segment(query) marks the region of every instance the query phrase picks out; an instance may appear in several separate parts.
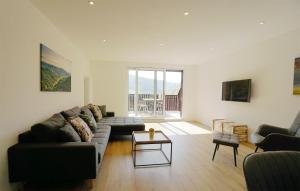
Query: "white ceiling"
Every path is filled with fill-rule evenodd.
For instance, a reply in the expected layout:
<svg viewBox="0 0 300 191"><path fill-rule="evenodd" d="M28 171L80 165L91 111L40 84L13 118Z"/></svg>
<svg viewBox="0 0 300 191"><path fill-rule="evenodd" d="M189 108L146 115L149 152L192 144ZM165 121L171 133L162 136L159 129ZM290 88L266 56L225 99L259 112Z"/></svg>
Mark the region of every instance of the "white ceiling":
<svg viewBox="0 0 300 191"><path fill-rule="evenodd" d="M300 27L300 0L94 0L95 6L89 5L88 0L32 0L35 6L42 12L83 51L90 60L101 60L152 63L163 63L180 65L185 64L199 64L213 57L224 55L250 45L273 37ZM185 11L189 12L189 16L184 16ZM264 21L265 25L260 25L260 21Z"/></svg>

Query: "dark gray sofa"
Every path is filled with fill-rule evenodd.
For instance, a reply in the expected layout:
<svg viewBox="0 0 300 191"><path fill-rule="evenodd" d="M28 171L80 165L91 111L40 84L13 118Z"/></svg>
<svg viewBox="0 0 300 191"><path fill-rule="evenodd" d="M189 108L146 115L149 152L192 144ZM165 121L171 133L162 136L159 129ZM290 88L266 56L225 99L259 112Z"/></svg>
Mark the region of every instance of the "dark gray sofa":
<svg viewBox="0 0 300 191"><path fill-rule="evenodd" d="M106 115L97 125L92 142L66 142L61 140L61 132L58 130L63 127L66 122L66 117L76 115L78 115L83 109L75 106L74 108L55 114L45 121L32 126L30 131L20 134L18 143L12 146L8 150L8 158L9 180L11 182L46 181L61 181L70 180L91 179L95 179L99 170L105 151L107 144L112 133L119 134L130 134L135 130L144 130L145 126L142 119L126 118L122 118L114 117L114 112L107 112Z"/></svg>

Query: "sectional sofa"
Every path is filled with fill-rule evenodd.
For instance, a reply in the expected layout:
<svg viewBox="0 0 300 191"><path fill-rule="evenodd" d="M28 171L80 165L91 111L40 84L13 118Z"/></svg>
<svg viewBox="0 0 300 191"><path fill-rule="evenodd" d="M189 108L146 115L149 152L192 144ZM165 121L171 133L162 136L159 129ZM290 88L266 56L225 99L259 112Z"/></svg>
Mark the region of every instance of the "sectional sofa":
<svg viewBox="0 0 300 191"><path fill-rule="evenodd" d="M77 116L84 111L87 111L88 105L81 108L77 107L54 114L48 119L32 126L30 130L19 135L18 143L12 146L8 150L8 158L9 182L48 181L61 181L85 179L95 179L99 170L109 138L113 135L129 135L134 131L145 130L145 126L143 120L139 118L129 117L115 117L113 112L105 112L102 119L98 122L91 142L82 142L79 138L78 140L70 139L72 135L70 124L67 123L67 118Z"/></svg>

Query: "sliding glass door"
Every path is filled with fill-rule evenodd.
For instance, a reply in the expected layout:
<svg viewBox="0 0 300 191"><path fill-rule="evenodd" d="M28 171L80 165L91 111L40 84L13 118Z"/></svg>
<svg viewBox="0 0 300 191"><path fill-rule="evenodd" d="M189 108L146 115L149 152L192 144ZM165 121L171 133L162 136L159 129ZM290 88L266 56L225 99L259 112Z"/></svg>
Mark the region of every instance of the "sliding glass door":
<svg viewBox="0 0 300 191"><path fill-rule="evenodd" d="M163 117L164 115L164 84L164 80L165 72L163 71L156 71L156 100L155 104L156 108L156 116L158 116Z"/></svg>
<svg viewBox="0 0 300 191"><path fill-rule="evenodd" d="M154 117L181 118L182 82L182 71L176 71L145 69L133 69L128 71L128 110L129 116Z"/></svg>
<svg viewBox="0 0 300 191"><path fill-rule="evenodd" d="M154 116L154 112L155 92L155 83L154 85L155 77L155 71L151 71L141 70L137 72L137 80L138 84L136 92L137 92L137 109L138 115L143 116Z"/></svg>
<svg viewBox="0 0 300 191"><path fill-rule="evenodd" d="M171 118L181 118L182 112L181 114L182 108L182 89L183 91L182 82L182 71L171 70L167 70L166 73L165 81L166 85L165 92L165 113L166 117Z"/></svg>

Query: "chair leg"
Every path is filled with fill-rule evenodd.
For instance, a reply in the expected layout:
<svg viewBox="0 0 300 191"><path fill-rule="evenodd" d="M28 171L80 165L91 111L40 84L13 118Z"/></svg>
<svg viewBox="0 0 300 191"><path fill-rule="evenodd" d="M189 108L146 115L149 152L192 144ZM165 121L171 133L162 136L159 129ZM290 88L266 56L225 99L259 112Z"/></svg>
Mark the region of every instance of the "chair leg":
<svg viewBox="0 0 300 191"><path fill-rule="evenodd" d="M235 151L236 149L236 153L238 156L238 148L236 146Z"/></svg>
<svg viewBox="0 0 300 191"><path fill-rule="evenodd" d="M212 161L214 160L217 149L219 145L220 144L216 144L214 151L214 152L213 156Z"/></svg>
<svg viewBox="0 0 300 191"><path fill-rule="evenodd" d="M236 163L236 149L237 148L233 147L234 159L235 166L237 166Z"/></svg>
<svg viewBox="0 0 300 191"><path fill-rule="evenodd" d="M258 145L255 150L256 153L258 149Z"/></svg>
<svg viewBox="0 0 300 191"><path fill-rule="evenodd" d="M219 150L219 144L217 144L217 150Z"/></svg>

